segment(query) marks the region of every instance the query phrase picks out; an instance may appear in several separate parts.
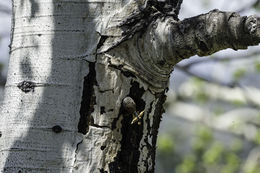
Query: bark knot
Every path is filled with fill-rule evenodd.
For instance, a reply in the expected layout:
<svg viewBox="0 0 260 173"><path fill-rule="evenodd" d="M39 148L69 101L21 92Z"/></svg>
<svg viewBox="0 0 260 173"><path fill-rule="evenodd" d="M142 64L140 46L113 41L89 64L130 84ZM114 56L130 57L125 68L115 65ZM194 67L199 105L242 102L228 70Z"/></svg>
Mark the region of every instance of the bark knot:
<svg viewBox="0 0 260 173"><path fill-rule="evenodd" d="M256 32L257 28L257 17L253 15L252 16L248 16L245 22L245 28L248 33L249 31L249 34L252 34Z"/></svg>
<svg viewBox="0 0 260 173"><path fill-rule="evenodd" d="M36 87L36 83L29 81L25 81L18 83L17 87L23 91L23 92L27 93L31 91L33 92L35 87Z"/></svg>
<svg viewBox="0 0 260 173"><path fill-rule="evenodd" d="M61 126L57 125L56 125L52 127L52 131L56 133L60 133L62 130Z"/></svg>

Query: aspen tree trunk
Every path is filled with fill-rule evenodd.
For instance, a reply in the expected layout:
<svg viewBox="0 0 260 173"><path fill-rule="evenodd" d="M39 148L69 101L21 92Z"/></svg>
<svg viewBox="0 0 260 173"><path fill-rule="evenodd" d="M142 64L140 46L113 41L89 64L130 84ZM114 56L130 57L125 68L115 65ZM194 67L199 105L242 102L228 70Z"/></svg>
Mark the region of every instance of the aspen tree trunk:
<svg viewBox="0 0 260 173"><path fill-rule="evenodd" d="M137 172L137 170L152 170L154 165L156 136L162 109L162 104L165 98L163 90L155 94L150 92L145 84L137 77L128 72L123 73L116 67L108 64L109 58L103 55L98 57L96 53L101 31L107 16L123 6L123 1L92 1L82 0L78 1L34 0L13 0L13 12L11 52L8 77L5 92L4 104L1 111L0 129L1 133L0 144L0 172L54 172L84 172L88 173L101 172ZM122 99L127 96L131 96L137 104L137 111L146 111L141 125L135 124L131 126L132 116L123 116L121 108Z"/></svg>
<svg viewBox="0 0 260 173"><path fill-rule="evenodd" d="M110 1L74 0L13 0L13 11L12 34L9 69L4 101L1 111L0 132L0 172L10 173L51 172L117 173L154 172L156 140L169 78L174 66L178 61L196 54L204 56L226 48L238 49L259 43L259 19L253 16L247 17L241 17L235 13L228 13L215 10L205 14L181 21L177 17L182 0L162 1L127 1L114 0ZM131 97L136 103L136 114L144 113L138 122L131 124L133 117L121 104L125 97Z"/></svg>

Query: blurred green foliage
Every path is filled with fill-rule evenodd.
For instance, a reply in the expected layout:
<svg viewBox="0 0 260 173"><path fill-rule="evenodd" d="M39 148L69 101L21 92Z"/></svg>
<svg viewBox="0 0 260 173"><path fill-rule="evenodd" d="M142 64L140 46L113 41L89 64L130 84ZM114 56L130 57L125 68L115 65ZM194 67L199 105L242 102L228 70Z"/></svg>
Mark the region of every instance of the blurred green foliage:
<svg viewBox="0 0 260 173"><path fill-rule="evenodd" d="M257 0L255 4L254 3L253 8L259 11L260 11L260 1Z"/></svg>
<svg viewBox="0 0 260 173"><path fill-rule="evenodd" d="M209 127L201 126L195 131L195 137L192 141L191 147L191 151L186 154L182 154L182 155L175 150L175 146L174 139L171 135L167 134L163 135L158 138L158 154L163 163L169 162L163 165L164 169L163 173L226 173L241 173L242 168L243 166L241 156L241 152L243 147L240 140L234 140L233 144L227 145L220 142L216 140L212 131ZM242 173L259 173L259 167L254 167ZM167 165L170 166L166 169Z"/></svg>
<svg viewBox="0 0 260 173"><path fill-rule="evenodd" d="M245 173L260 173L260 167L258 166L252 166L252 167L246 170L245 169Z"/></svg>
<svg viewBox="0 0 260 173"><path fill-rule="evenodd" d="M259 74L260 70L260 62L258 61L257 60L254 64L255 69Z"/></svg>
<svg viewBox="0 0 260 173"><path fill-rule="evenodd" d="M172 139L171 140L170 136L166 135L160 135L158 138L158 148L157 148L159 152L164 153L162 154L173 153L174 151L174 143Z"/></svg>
<svg viewBox="0 0 260 173"><path fill-rule="evenodd" d="M198 126L196 131L189 135L190 139L185 139L183 143L180 140L180 136L188 138L180 132L178 133L172 133L164 134L158 138L158 145L157 156L161 166L160 173L260 173L260 158L250 158L252 153L250 153L256 149L258 149L260 153L260 133L259 124L253 120L254 126L252 125L245 126L246 122L240 121L232 121L232 124L229 135L233 137L227 141L217 138L214 131L208 127L202 125L202 123ZM201 80L199 76L190 78L193 91L191 99L177 95L177 101L188 103L199 106L206 106L213 111L216 116L223 115L228 110L244 107L252 106L248 100L245 101L239 97L234 97L234 99L216 100L212 101L212 96L208 93L204 91L207 89L204 84L208 81ZM259 58L250 66L236 66L236 70L230 74L232 78L231 82L238 84L247 77L253 74L252 71L254 72L260 73L260 62ZM253 137L249 140L237 135L233 131L244 130L245 134ZM260 0L256 0L254 4L253 8L260 11ZM208 0L200 0L204 6L208 6L211 2ZM230 65L230 59L224 59L219 63ZM185 145L181 151L179 145ZM226 132L220 132L223 135L224 137ZM260 108L258 107L253 107L253 110ZM244 145L246 142L249 146ZM250 133L255 132L255 135Z"/></svg>
<svg viewBox="0 0 260 173"><path fill-rule="evenodd" d="M255 139L256 144L260 145L260 129L259 129L256 134Z"/></svg>
<svg viewBox="0 0 260 173"><path fill-rule="evenodd" d="M194 77L195 78L191 78L191 80L192 84L198 88L201 88L201 90L198 90L196 93L195 99L199 102L202 103L206 103L209 99L208 95L204 92L203 88L205 83L206 82L201 80L201 79Z"/></svg>
<svg viewBox="0 0 260 173"><path fill-rule="evenodd" d="M233 77L235 81L238 81L245 76L246 72L246 69L242 68L237 69L233 74Z"/></svg>

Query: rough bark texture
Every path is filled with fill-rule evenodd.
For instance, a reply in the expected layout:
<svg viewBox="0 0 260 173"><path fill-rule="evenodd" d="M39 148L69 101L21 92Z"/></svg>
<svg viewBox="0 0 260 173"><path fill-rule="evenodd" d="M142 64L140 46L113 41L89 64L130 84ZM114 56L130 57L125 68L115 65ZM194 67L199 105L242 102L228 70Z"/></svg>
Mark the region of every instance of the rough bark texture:
<svg viewBox="0 0 260 173"><path fill-rule="evenodd" d="M165 2L149 1L90 1L84 0L76 1L26 0L22 1L13 0L13 32L10 65L3 108L1 112L0 131L0 171L9 173L18 172L54 172L119 173L154 172L156 140L170 74L174 65L181 60L196 54L203 56L208 55L222 49L229 48L238 49L257 44L259 40L258 17L241 17L234 13L226 13L215 10L180 22L177 17L182 0L163 1ZM133 117L126 112L122 105L122 100L128 96L135 101L137 114L144 110L144 114L139 123L131 124Z"/></svg>

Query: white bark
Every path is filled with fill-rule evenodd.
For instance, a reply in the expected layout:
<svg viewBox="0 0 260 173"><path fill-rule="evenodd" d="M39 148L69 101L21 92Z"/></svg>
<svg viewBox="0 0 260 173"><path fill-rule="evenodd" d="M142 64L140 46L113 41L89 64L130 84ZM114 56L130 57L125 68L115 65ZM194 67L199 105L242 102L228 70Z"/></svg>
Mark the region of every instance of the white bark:
<svg viewBox="0 0 260 173"><path fill-rule="evenodd" d="M0 142L0 168L1 172L17 172L21 171L34 172L72 172L75 159L75 152L77 144L82 140L82 136L78 133L77 125L80 117L79 113L83 83L83 78L88 72L88 64L83 58L83 56L93 54L99 37L95 30L97 24L91 19L96 17L94 13L88 12L102 6L98 3L94 3L90 5L88 1L52 1L51 0L25 1L13 0L13 7L14 11L13 20L13 35L11 49L11 55L8 76L5 93L4 103L1 113L0 130L2 134ZM16 86L23 81L30 81L35 83L35 88L26 93ZM57 134L52 131L52 127L57 125L62 128L62 132ZM87 59L93 62L94 56L88 56ZM98 9L96 16L100 15L102 11Z"/></svg>
<svg viewBox="0 0 260 173"><path fill-rule="evenodd" d="M13 34L11 46L11 56L3 106L1 113L0 129L1 133L0 144L0 172L83 172L100 172L104 171L113 172L127 169L140 172L153 169L154 163L154 148L151 154L147 146L155 146L156 136L152 136L153 113L162 109L156 107L157 103L161 105L161 97L156 96L148 90L148 85L142 82L138 77L125 75L120 70L109 65L120 65L120 58L112 59L113 55L103 54L97 58L95 54L100 37L99 32L101 33L107 22L111 20L108 16L112 9L120 9L124 2L118 1L109 1L100 3L99 1L73 1L29 0L23 1L13 0ZM120 111L122 99L130 94L138 100L137 111L146 110L143 119L143 125L130 125L131 116L125 117ZM131 148L121 148L122 142L134 142L129 147L141 141L139 146L135 146L134 151L139 153L133 155ZM126 168L120 168L124 163L121 159L130 153L131 159L127 158L126 163L135 160L135 167L126 166ZM89 75L94 76L92 86L83 83ZM83 87L94 91L90 97L85 98ZM92 100L91 105L84 105L84 99ZM122 128L128 133L122 140ZM134 94L139 88L143 88L139 95ZM91 112L84 112L86 107L91 107ZM95 72L91 73L89 67L92 66ZM132 131L138 140L133 138ZM147 131L147 123L150 129ZM124 153L119 156L119 152ZM135 141L127 141L130 139Z"/></svg>

